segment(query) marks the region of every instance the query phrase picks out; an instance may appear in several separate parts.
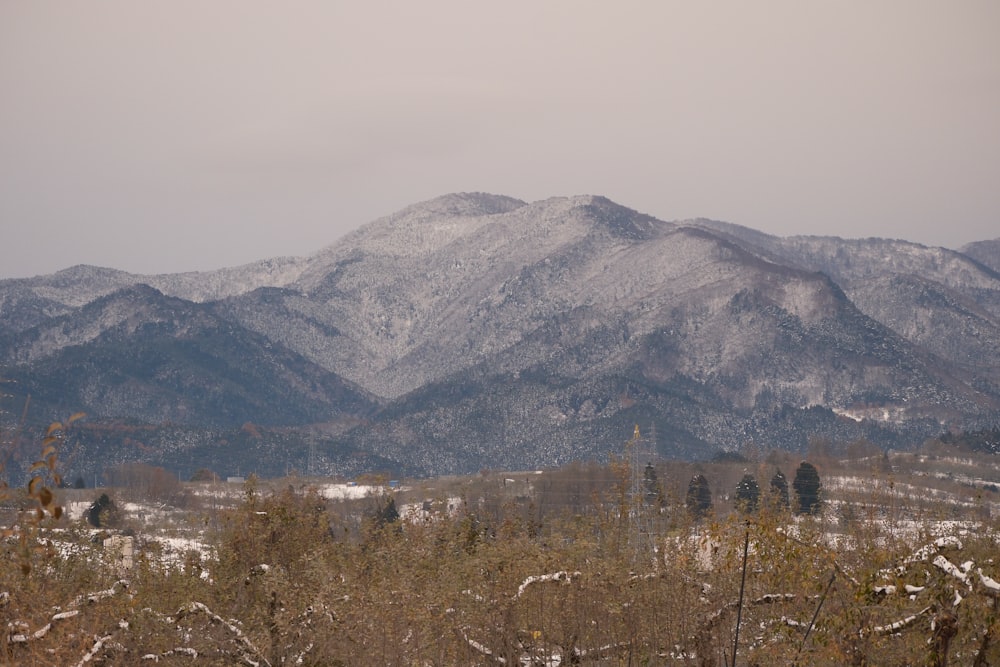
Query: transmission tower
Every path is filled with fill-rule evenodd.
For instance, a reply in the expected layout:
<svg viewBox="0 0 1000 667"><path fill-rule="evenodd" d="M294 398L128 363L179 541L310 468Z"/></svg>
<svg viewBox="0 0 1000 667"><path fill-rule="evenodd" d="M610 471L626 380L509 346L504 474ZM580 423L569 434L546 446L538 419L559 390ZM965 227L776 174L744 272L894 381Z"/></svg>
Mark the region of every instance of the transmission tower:
<svg viewBox="0 0 1000 667"><path fill-rule="evenodd" d="M641 434L639 425L636 423L632 437L626 444L626 460L629 467L629 475L630 485L628 497L629 527L629 541L633 548L636 559L654 552L655 541L653 537L654 528L657 523L654 519L660 510L657 502L650 506L649 491L646 482L646 466L651 465L656 452L655 425L650 425L650 438L644 438Z"/></svg>
<svg viewBox="0 0 1000 667"><path fill-rule="evenodd" d="M316 444L314 435L310 435L308 440L309 447L308 452L307 473L310 477L315 475Z"/></svg>

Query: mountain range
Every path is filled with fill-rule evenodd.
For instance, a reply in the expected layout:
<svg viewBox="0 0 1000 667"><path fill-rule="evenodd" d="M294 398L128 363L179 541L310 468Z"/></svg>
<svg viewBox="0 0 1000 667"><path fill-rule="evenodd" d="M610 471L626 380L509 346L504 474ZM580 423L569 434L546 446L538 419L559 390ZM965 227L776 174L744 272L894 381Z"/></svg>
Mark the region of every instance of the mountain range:
<svg viewBox="0 0 1000 667"><path fill-rule="evenodd" d="M14 424L26 404L30 423L41 424L80 410L88 414L65 444L65 466L86 478L120 462L145 461L186 475L203 466L224 474L301 472L353 475L368 469L415 475L542 467L617 454L639 424L647 455L696 459L749 446L804 451L818 443L835 449L863 439L884 448L911 448L947 431L996 427L1000 417L1000 239L977 242L956 251L897 240L770 235L712 220L662 221L593 195L527 202L500 195L466 193L446 195L372 222L307 258L276 258L211 272L145 276L81 265L51 275L0 281L0 373L6 424ZM12 469L32 459L34 445L25 437L15 444Z"/></svg>

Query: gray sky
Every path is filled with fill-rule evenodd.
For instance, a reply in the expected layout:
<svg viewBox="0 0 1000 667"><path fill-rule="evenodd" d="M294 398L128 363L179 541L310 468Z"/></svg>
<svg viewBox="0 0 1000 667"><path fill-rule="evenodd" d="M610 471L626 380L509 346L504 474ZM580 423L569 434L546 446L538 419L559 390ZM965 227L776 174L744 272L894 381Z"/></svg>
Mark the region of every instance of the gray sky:
<svg viewBox="0 0 1000 667"><path fill-rule="evenodd" d="M949 247L1000 236L1000 2L984 1L720 2L542 0L385 2L210 0L47 2L0 0L0 278L35 275L82 263L147 273L213 269L273 256L311 254L358 226L409 204L455 191L487 191L532 201L558 195L598 194L666 220L708 216L774 233L893 237Z"/></svg>

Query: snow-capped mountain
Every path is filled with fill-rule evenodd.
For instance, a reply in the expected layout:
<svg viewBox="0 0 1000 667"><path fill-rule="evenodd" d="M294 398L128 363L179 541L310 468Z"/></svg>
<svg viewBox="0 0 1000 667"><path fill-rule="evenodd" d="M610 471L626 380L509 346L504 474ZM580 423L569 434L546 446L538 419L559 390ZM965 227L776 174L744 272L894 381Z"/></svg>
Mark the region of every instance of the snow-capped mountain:
<svg viewBox="0 0 1000 667"><path fill-rule="evenodd" d="M1000 272L1000 238L996 239L974 242L962 247L961 252L995 271Z"/></svg>
<svg viewBox="0 0 1000 667"><path fill-rule="evenodd" d="M375 221L309 257L276 259L214 272L147 277L85 266L31 279L0 281L0 375L16 380L14 395L33 395L33 411L86 410L92 423L120 420L186 429L184 447L150 435L141 455L155 461L188 457L224 465L246 438L219 434L254 422L254 462L266 472L297 466L345 472L369 465L425 473L539 466L607 455L631 435L634 423L655 432L658 453L696 457L749 444L800 449L817 437L841 445L864 437L885 446L910 446L947 429L995 425L1000 411L1000 277L985 261L957 252L899 241L770 236L734 225L703 220L666 223L593 195L530 202L479 193L447 195ZM131 454L110 440L101 445L126 460Z"/></svg>

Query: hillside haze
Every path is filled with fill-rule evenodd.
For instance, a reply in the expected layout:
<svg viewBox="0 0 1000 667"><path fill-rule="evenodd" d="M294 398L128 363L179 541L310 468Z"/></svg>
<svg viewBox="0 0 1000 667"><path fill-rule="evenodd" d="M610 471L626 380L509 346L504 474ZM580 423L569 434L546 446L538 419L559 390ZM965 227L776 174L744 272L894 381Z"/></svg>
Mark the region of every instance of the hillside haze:
<svg viewBox="0 0 1000 667"><path fill-rule="evenodd" d="M1000 416L1000 279L989 257L997 242L983 242L961 252L884 239L778 238L734 225L704 220L663 222L596 196L557 198L532 203L479 193L447 195L375 221L308 258L277 258L209 273L144 276L83 266L36 278L0 281L0 357L10 413L30 394L32 416L42 421L80 410L89 416L75 443L79 470L101 469L111 462L143 460L182 471L202 465L227 473L252 470L268 474L294 469L347 474L374 468L420 474L542 467L579 459L606 459L641 425L650 455L701 458L747 445L803 450L813 438L841 445L864 438L884 447L907 448L948 429L993 427Z"/></svg>

